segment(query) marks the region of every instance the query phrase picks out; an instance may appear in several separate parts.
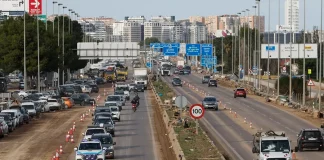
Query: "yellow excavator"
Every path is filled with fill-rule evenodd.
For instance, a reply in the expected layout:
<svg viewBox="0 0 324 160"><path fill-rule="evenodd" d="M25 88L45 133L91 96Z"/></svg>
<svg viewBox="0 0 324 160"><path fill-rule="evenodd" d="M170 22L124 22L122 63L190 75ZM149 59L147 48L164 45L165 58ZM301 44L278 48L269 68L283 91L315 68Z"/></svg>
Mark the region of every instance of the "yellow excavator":
<svg viewBox="0 0 324 160"><path fill-rule="evenodd" d="M104 76L107 82L116 82L116 76L117 78L115 70L112 68L108 68L106 71L105 69Z"/></svg>
<svg viewBox="0 0 324 160"><path fill-rule="evenodd" d="M125 79L128 79L128 68L127 67L125 68L117 68L117 76L118 74L117 78L120 77L125 77Z"/></svg>

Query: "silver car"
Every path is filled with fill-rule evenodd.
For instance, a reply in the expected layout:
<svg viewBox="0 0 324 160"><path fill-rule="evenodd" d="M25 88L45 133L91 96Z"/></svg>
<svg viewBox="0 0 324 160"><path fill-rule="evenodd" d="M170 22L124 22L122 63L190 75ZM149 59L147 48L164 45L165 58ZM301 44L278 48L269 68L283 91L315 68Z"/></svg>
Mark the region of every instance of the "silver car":
<svg viewBox="0 0 324 160"><path fill-rule="evenodd" d="M217 101L216 97L212 96L207 96L203 99L202 104L205 109L210 109L208 108L215 109L217 112L218 108L218 99Z"/></svg>

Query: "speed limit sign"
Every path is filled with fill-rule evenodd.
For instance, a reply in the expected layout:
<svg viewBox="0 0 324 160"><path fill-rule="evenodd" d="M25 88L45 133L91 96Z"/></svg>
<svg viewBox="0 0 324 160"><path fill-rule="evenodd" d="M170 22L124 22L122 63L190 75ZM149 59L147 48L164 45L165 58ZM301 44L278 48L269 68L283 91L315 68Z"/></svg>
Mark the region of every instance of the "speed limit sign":
<svg viewBox="0 0 324 160"><path fill-rule="evenodd" d="M195 119L199 119L203 117L205 112L205 111L204 107L200 104L194 104L190 107L190 111L189 109L191 117Z"/></svg>

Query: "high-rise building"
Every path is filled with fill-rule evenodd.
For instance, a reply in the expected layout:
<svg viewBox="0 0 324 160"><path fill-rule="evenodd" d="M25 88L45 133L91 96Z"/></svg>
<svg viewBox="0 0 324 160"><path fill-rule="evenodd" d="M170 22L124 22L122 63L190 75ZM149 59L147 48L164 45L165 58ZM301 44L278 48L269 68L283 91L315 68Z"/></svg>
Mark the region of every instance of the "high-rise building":
<svg viewBox="0 0 324 160"><path fill-rule="evenodd" d="M141 24L137 22L132 22L126 21L128 22L124 22L123 33L123 40L124 38L123 42L140 42L141 40Z"/></svg>
<svg viewBox="0 0 324 160"><path fill-rule="evenodd" d="M138 22L140 24L144 24L144 23L146 20L144 16L139 16L141 17L125 17L126 22L127 21L134 22Z"/></svg>
<svg viewBox="0 0 324 160"><path fill-rule="evenodd" d="M207 29L206 28L205 24L204 24L200 22L195 22L191 23L191 24L189 28L190 28L190 43L198 43L203 41L206 42Z"/></svg>
<svg viewBox="0 0 324 160"><path fill-rule="evenodd" d="M113 35L118 36L122 36L123 34L123 32L125 21L121 21L113 23Z"/></svg>
<svg viewBox="0 0 324 160"><path fill-rule="evenodd" d="M151 17L151 21L154 22L174 22L175 20L175 16L160 16L162 15L159 16Z"/></svg>
<svg viewBox="0 0 324 160"><path fill-rule="evenodd" d="M160 42L161 40L162 42L162 33L161 35L162 30L162 26L160 22L156 22L148 21L150 22L145 22L144 25L144 39L152 37L158 38Z"/></svg>
<svg viewBox="0 0 324 160"><path fill-rule="evenodd" d="M162 32L161 30L162 38L162 42L180 42L182 34L182 27L179 23L175 22L163 22L161 23L162 27Z"/></svg>
<svg viewBox="0 0 324 160"><path fill-rule="evenodd" d="M219 16L209 16L205 17L205 22L207 29L209 33L216 33L216 32L219 28L220 19Z"/></svg>
<svg viewBox="0 0 324 160"><path fill-rule="evenodd" d="M195 22L199 22L205 24L205 17L201 16L190 16L189 18L189 22L194 23Z"/></svg>
<svg viewBox="0 0 324 160"><path fill-rule="evenodd" d="M285 25L290 26L291 24L293 32L298 32L299 30L299 0L286 0L285 3Z"/></svg>

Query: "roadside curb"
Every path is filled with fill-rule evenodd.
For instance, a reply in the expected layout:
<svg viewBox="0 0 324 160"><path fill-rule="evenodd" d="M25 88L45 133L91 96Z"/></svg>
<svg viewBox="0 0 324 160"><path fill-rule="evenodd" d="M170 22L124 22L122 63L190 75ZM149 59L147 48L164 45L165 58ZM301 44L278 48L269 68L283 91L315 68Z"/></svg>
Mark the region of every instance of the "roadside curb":
<svg viewBox="0 0 324 160"><path fill-rule="evenodd" d="M169 132L164 134L167 134L170 140L173 147L172 148L177 156L177 159L182 160L186 160L186 157L185 159L184 154L181 147L179 143L175 132L173 127L172 126L170 127L169 125L170 119L165 109L161 109L163 110L162 117L163 115L164 124L166 128L168 131ZM155 89L152 83L150 83L152 89L154 93L155 98L157 101L160 108L161 108L161 106L162 102ZM180 156L181 154L182 158L180 159L179 155Z"/></svg>

